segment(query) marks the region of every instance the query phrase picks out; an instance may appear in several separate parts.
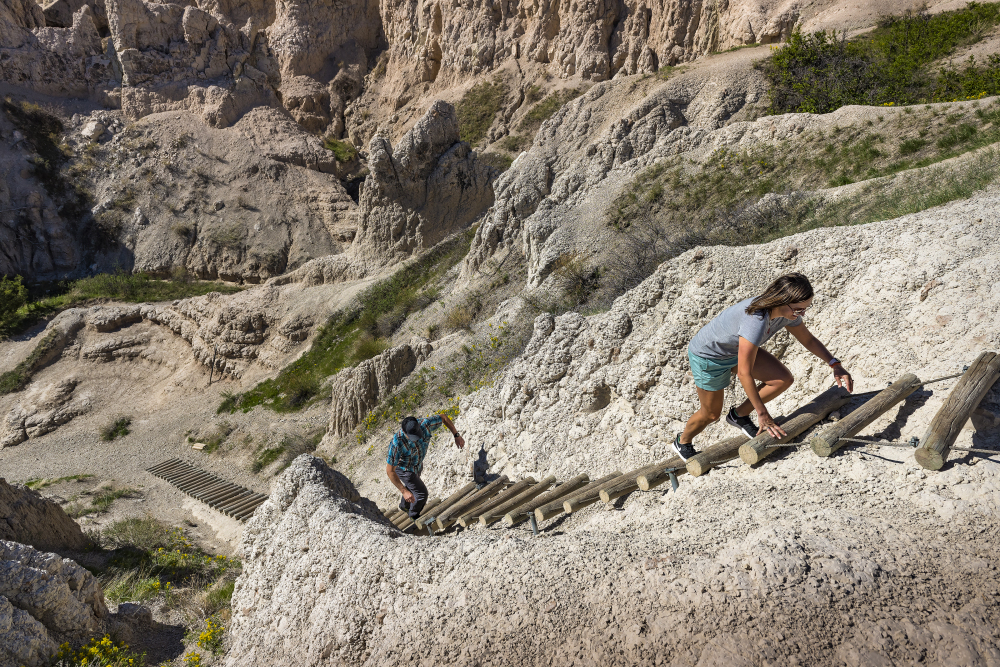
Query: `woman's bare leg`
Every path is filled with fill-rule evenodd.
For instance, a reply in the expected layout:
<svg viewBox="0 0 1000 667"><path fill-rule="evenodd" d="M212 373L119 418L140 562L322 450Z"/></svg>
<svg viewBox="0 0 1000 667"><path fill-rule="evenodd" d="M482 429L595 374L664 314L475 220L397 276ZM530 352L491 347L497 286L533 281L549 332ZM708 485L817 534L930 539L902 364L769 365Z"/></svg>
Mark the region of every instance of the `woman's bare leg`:
<svg viewBox="0 0 1000 667"><path fill-rule="evenodd" d="M719 420L724 401L724 390L710 391L696 388L701 406L689 419L680 437L680 442L686 444L691 443L694 437L700 433L710 424Z"/></svg>
<svg viewBox="0 0 1000 667"><path fill-rule="evenodd" d="M758 391L761 399L765 404L772 400L793 385L794 378L788 369L776 358L768 352L762 349L758 349L754 365L751 371L753 378L758 381ZM742 417L747 416L753 411L753 407L749 400L746 400L736 408L736 414Z"/></svg>

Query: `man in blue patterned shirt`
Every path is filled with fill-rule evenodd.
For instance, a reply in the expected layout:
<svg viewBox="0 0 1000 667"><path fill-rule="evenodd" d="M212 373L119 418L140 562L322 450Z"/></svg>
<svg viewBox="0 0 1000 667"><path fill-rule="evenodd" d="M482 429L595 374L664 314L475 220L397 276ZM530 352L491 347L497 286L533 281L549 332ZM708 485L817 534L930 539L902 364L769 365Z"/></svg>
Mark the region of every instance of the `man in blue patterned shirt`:
<svg viewBox="0 0 1000 667"><path fill-rule="evenodd" d="M410 415L401 421L401 430L394 435L388 450L386 470L389 480L402 492L402 498L399 504L400 509L407 512L410 517L417 519L427 500L427 490L420 478L424 459L434 431L443 423L453 434L456 446L460 449L464 447L464 440L449 417L443 414L429 416L421 421Z"/></svg>

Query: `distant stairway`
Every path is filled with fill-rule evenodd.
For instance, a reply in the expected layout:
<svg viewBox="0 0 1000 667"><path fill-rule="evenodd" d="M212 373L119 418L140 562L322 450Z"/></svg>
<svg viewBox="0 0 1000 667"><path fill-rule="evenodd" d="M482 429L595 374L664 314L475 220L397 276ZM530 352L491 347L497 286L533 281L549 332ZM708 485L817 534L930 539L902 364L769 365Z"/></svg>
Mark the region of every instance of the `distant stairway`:
<svg viewBox="0 0 1000 667"><path fill-rule="evenodd" d="M212 474L194 467L178 459L172 459L148 468L148 472L169 482L190 496L229 516L244 522L267 499L266 495L253 492L243 487L224 480Z"/></svg>

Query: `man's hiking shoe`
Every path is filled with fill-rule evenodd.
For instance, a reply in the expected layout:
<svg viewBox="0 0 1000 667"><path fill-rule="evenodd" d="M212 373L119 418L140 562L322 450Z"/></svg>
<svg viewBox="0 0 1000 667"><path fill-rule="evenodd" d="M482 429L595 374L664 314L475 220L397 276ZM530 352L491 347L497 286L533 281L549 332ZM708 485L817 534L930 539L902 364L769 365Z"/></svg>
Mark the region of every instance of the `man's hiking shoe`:
<svg viewBox="0 0 1000 667"><path fill-rule="evenodd" d="M672 448L679 457L686 463L691 458L697 455L698 452L695 450L692 443L681 443L679 439L681 434L677 434L672 444Z"/></svg>
<svg viewBox="0 0 1000 667"><path fill-rule="evenodd" d="M735 407L731 408L726 417L726 422L731 425L739 429L749 438L755 438L758 433L758 428L749 416L741 417L736 414Z"/></svg>

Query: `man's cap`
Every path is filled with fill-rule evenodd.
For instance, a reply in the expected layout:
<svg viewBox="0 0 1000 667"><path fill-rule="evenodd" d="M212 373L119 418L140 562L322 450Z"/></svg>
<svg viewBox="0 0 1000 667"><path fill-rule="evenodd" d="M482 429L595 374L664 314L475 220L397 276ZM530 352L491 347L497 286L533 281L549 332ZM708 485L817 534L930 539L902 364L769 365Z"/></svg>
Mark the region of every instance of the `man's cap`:
<svg viewBox="0 0 1000 667"><path fill-rule="evenodd" d="M417 419L411 415L402 420L401 425L402 433L412 442L418 441L423 435L420 425Z"/></svg>

